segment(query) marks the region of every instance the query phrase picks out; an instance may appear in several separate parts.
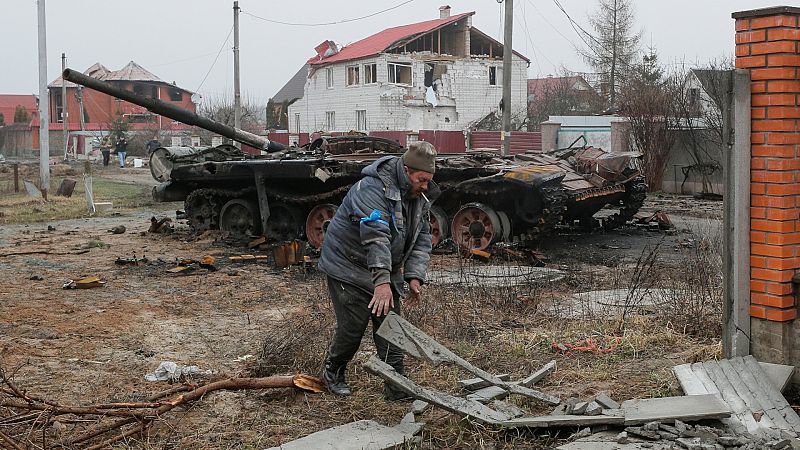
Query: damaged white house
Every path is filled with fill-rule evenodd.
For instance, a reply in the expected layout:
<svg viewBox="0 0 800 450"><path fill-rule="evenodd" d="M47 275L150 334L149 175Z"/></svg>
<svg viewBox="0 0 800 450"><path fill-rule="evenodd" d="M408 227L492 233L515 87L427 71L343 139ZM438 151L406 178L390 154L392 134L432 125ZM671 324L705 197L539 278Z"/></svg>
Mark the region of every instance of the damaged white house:
<svg viewBox="0 0 800 450"><path fill-rule="evenodd" d="M326 41L316 47L316 55L308 61L309 67L302 96L288 108L288 126L290 133L350 131L376 131L463 130L492 113L499 113L502 97L503 59L503 45L471 25L474 11L451 16L449 6L442 6L439 19L390 28L341 48L331 41ZM521 121L527 114L527 68L530 60L514 51L512 61L512 95L511 106L512 120Z"/></svg>

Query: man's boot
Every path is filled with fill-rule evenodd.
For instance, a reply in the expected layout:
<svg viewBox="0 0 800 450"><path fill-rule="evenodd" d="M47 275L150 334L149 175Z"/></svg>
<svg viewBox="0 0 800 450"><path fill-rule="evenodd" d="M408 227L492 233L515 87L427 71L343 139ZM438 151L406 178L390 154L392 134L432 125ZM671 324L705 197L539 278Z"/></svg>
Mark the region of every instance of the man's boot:
<svg viewBox="0 0 800 450"><path fill-rule="evenodd" d="M388 382L385 381L383 395L384 393L384 399L388 401L404 401L413 400L413 397L412 397L404 391L394 386ZM400 375L404 376L404 368L401 364L397 367L395 367L395 371Z"/></svg>
<svg viewBox="0 0 800 450"><path fill-rule="evenodd" d="M351 395L351 390L345 379L345 372L346 366L342 366L336 369L333 368L326 364L323 374L323 380L326 387L332 394L343 396L347 396Z"/></svg>

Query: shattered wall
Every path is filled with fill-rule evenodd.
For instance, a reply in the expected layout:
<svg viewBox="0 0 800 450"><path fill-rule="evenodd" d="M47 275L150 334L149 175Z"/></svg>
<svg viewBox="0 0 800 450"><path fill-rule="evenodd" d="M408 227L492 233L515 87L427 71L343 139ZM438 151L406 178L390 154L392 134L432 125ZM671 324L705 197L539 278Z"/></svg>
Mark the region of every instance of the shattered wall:
<svg viewBox="0 0 800 450"><path fill-rule="evenodd" d="M303 97L289 107L289 130L295 133L298 129L297 114L299 114L299 132L328 131L346 131L359 129L357 110L366 111L366 131L397 130L462 130L493 111L497 111L502 97L502 64L499 60L484 58L463 58L443 57L437 60L428 52L410 54L382 54L372 58L331 64L334 86L327 87L327 66L312 72L306 83ZM512 90L512 116L524 117L526 112L527 82L527 63L515 55L513 59ZM389 83L389 63L411 64L412 85ZM364 84L364 66L376 64L378 83ZM360 84L347 86L347 67L359 66ZM334 112L335 126L327 130L327 112ZM489 66L495 66L495 85L489 85ZM433 89L428 91L426 83Z"/></svg>

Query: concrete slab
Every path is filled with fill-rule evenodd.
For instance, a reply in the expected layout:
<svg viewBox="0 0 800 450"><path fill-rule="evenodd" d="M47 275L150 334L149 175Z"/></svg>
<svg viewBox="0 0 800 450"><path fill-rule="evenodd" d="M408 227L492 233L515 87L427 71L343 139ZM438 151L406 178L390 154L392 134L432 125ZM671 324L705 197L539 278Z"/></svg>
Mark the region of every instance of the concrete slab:
<svg viewBox="0 0 800 450"><path fill-rule="evenodd" d="M671 443L659 443L649 442L633 437L629 437L629 442L619 443L617 441L618 433L614 431L603 431L591 435L557 447L558 450L641 450L645 449L656 450L662 450L671 449Z"/></svg>
<svg viewBox="0 0 800 450"><path fill-rule="evenodd" d="M486 403L492 400L497 399L502 399L508 396L509 392L501 387L495 386L488 386L468 395L466 399L477 401L482 403Z"/></svg>
<svg viewBox="0 0 800 450"><path fill-rule="evenodd" d="M599 425L620 425L624 424L625 418L621 417L603 415L593 416L571 415L551 415L547 416L531 416L521 417L500 422L499 425L510 428L524 427L535 428L542 428L566 426L579 426L581 427Z"/></svg>
<svg viewBox="0 0 800 450"><path fill-rule="evenodd" d="M543 367L527 377L519 381L518 384L526 387L530 387L538 382L556 369L556 360L552 360Z"/></svg>
<svg viewBox="0 0 800 450"><path fill-rule="evenodd" d="M458 383L461 388L470 391L475 391L492 385L492 384L480 378L472 378L470 379L460 380ZM499 379L506 381L510 380L510 374L498 374L494 375Z"/></svg>
<svg viewBox="0 0 800 450"><path fill-rule="evenodd" d="M397 388L402 390L413 397L462 416L468 416L484 423L494 424L508 419L507 415L489 408L481 403L429 389L419 386L407 378L399 374L390 366L373 355L363 366L367 371L380 377Z"/></svg>
<svg viewBox="0 0 800 450"><path fill-rule="evenodd" d="M524 411L516 406L507 402L500 400L495 400L491 403L491 407L497 411L501 412L513 419L525 415Z"/></svg>
<svg viewBox="0 0 800 450"><path fill-rule="evenodd" d="M414 400L411 405L410 412L411 412L416 415L422 414L425 410L427 410L430 406L431 405L426 402L421 400Z"/></svg>
<svg viewBox="0 0 800 450"><path fill-rule="evenodd" d="M560 404L560 399L551 395L522 386L515 383L509 383L499 379L494 375L471 364L420 330L409 322L391 311L386 317L376 333L406 353L417 358L423 358L436 365L443 363L453 364L494 385L500 387L512 393L539 400L552 405Z"/></svg>
<svg viewBox="0 0 800 450"><path fill-rule="evenodd" d="M783 392L788 385L795 371L795 367L793 366L777 364L762 362L758 362L762 370L770 380L770 382L778 391Z"/></svg>
<svg viewBox="0 0 800 450"><path fill-rule="evenodd" d="M327 429L281 445L268 450L303 450L311 448L321 450L360 450L364 449L377 450L390 449L414 441L414 435L419 432L419 427L409 426L388 427L370 420L363 420Z"/></svg>
<svg viewBox="0 0 800 450"><path fill-rule="evenodd" d="M609 409L620 409L620 404L612 399L606 394L601 392L595 396L594 401L598 404L604 408Z"/></svg>
<svg viewBox="0 0 800 450"><path fill-rule="evenodd" d="M731 413L730 407L715 394L700 395L627 400L622 403L621 408L624 414L624 425L637 425L653 421L668 422L678 419L684 422L688 422L706 419L718 419L730 417Z"/></svg>

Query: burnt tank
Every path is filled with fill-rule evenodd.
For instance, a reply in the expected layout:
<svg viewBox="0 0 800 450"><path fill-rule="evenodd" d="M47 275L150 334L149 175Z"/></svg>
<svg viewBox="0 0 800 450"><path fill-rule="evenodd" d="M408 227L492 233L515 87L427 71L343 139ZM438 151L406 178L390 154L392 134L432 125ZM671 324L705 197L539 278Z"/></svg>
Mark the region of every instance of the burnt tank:
<svg viewBox="0 0 800 450"><path fill-rule="evenodd" d="M196 230L220 229L241 236L266 236L274 240L305 239L316 248L322 246L325 229L347 191L361 176L361 170L381 156L403 153L403 147L395 141L361 134L320 138L300 147L286 147L259 136L211 120L159 100L141 96L66 68L62 78L146 108L153 112L187 124L200 127L260 150L261 155L249 155L231 145L195 149L190 147L162 147L153 152L150 159L150 171L159 184L152 189L156 201L184 201L189 224ZM603 220L607 227L617 226L631 219L644 201L646 188L637 153L609 153L597 148L582 146L549 152L502 157L490 150L438 156L435 178L443 193L431 210L430 219L434 245L450 238L460 247L483 250L498 242L534 243L564 221L591 223L595 214L606 206L618 207L619 211Z"/></svg>

